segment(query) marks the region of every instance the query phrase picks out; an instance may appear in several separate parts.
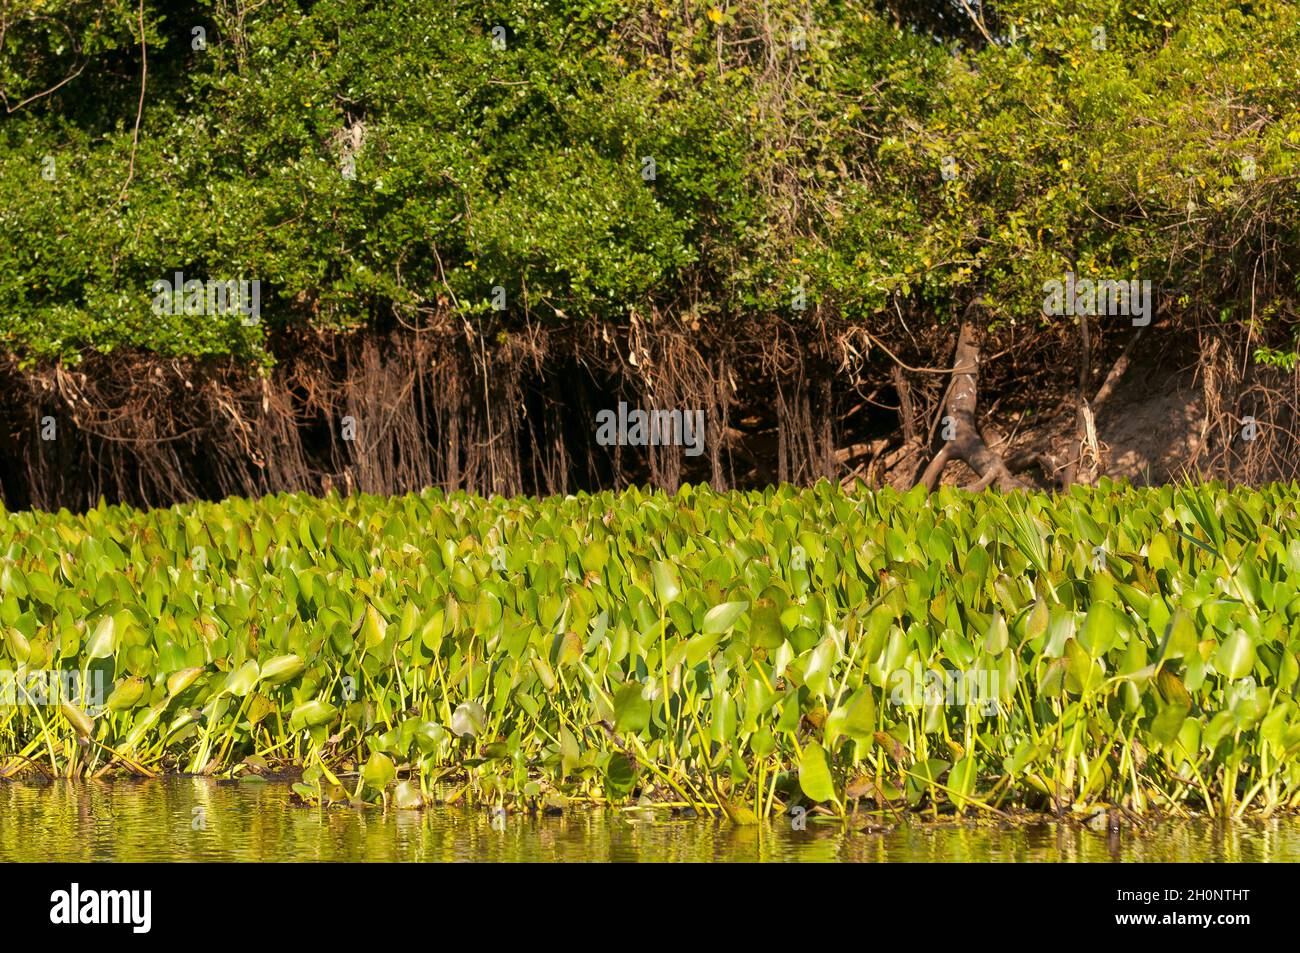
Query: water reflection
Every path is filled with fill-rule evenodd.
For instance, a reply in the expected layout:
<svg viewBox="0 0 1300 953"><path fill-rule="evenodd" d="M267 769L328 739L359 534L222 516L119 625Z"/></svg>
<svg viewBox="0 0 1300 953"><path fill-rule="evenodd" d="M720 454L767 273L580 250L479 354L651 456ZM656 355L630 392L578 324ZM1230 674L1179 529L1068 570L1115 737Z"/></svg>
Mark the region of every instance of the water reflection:
<svg viewBox="0 0 1300 953"><path fill-rule="evenodd" d="M1208 821L1166 822L1147 832L1094 832L1076 825L1051 822L1005 827L913 822L882 833L844 832L838 826L809 823L807 831L793 831L781 823L740 829L724 822L585 808L547 817L509 816L498 830L486 812L463 807L435 808L422 813L315 809L292 805L286 784L219 784L207 779L171 778L153 781L101 783L0 783L0 861L744 861L1006 861L1029 862L1062 861L1131 862L1156 861L1300 861L1300 825L1293 818L1225 824Z"/></svg>

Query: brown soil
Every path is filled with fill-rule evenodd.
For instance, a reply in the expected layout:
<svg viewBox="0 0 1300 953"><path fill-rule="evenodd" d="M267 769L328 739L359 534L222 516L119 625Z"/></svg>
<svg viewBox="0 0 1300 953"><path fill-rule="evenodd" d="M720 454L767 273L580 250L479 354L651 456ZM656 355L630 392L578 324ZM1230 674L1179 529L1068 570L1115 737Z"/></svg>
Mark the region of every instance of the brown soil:
<svg viewBox="0 0 1300 953"><path fill-rule="evenodd" d="M1130 373L1098 422L1098 434L1105 452L1105 474L1116 479L1125 478L1137 485L1161 484L1196 475L1197 450L1204 444L1205 421L1203 396L1189 375L1169 374L1153 379Z"/></svg>
<svg viewBox="0 0 1300 953"><path fill-rule="evenodd" d="M1101 458L1098 473L1115 480L1126 480L1138 486L1175 482L1186 477L1206 477L1208 468L1200 465L1207 434L1203 392L1197 381L1195 369L1163 367L1157 361L1131 365L1095 422ZM1008 458L1046 448L1058 465L1068 459L1075 443L1075 411L1071 395L1063 389L1044 393L1046 410L1011 410L995 421L982 414L981 425L991 449ZM897 454L880 476L882 482L904 491L914 483L917 469L929 460L918 445ZM956 460L944 468L940 481L944 485L971 485L978 477L971 468ZM1045 489L1058 482L1036 466L1024 474L1028 482Z"/></svg>

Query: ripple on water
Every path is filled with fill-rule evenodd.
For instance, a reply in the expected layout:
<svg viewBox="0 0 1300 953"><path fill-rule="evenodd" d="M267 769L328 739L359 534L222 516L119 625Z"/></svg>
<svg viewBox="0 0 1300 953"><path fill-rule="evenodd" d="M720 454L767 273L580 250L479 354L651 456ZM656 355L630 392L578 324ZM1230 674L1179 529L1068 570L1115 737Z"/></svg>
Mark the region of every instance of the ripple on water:
<svg viewBox="0 0 1300 953"><path fill-rule="evenodd" d="M1225 824L1204 820L1162 822L1143 834L1106 835L1073 825L1047 822L1001 828L968 824L910 823L882 833L842 832L837 825L808 824L807 831L794 831L782 823L741 829L717 821L582 808L555 817L510 816L495 828L488 812L461 806L434 808L421 813L346 809L322 810L294 805L286 783L220 784L201 778L169 778L150 781L99 783L0 783L0 861L690 861L1035 861L1300 861L1300 820L1286 818Z"/></svg>

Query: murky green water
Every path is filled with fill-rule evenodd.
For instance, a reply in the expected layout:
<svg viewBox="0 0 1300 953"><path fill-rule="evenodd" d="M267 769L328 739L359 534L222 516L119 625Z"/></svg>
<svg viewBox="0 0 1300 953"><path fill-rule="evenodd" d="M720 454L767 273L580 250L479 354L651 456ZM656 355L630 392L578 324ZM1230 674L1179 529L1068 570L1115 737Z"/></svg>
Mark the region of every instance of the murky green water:
<svg viewBox="0 0 1300 953"><path fill-rule="evenodd" d="M495 825L487 812L460 807L434 808L422 813L307 808L291 804L289 788L281 783L219 784L206 779L173 778L140 783L0 783L0 861L966 861L1300 861L1300 823L1290 819L1224 825L1201 821L1164 823L1151 832L1108 835L1069 824L1044 823L1001 828L961 824L910 823L884 833L843 832L836 826L810 823L806 831L792 831L787 823L737 829L723 822L641 813L581 809L556 817L509 816Z"/></svg>

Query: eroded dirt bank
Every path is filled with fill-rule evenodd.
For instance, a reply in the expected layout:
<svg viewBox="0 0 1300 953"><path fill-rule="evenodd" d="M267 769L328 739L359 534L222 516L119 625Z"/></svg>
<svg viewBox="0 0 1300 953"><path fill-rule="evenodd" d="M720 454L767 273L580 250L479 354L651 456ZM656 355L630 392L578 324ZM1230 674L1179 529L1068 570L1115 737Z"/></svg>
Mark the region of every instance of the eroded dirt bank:
<svg viewBox="0 0 1300 953"><path fill-rule="evenodd" d="M619 329L495 331L451 323L417 332L402 328L273 339L274 365L262 370L228 361L187 361L140 354L91 355L76 367L5 365L0 382L0 486L8 508L90 507L100 499L155 507L182 500L287 491L399 493L431 485L499 494L551 494L646 483L672 489L684 482L707 482L719 489L832 479L907 486L920 482L1049 488L1110 475L1141 483L1170 481L1187 474L1250 482L1293 478L1300 466L1295 430L1296 375L1244 363L1239 342L1215 336L1096 333L1086 370L1051 342L991 340L970 321L968 349L954 376L959 328L937 328L916 338L910 351L889 353L857 328L826 324L815 337L774 320L709 330L667 320ZM699 446L659 445L646 434L600 440L598 413L627 409L701 411L706 426ZM982 446L972 463L962 453L966 435Z"/></svg>

